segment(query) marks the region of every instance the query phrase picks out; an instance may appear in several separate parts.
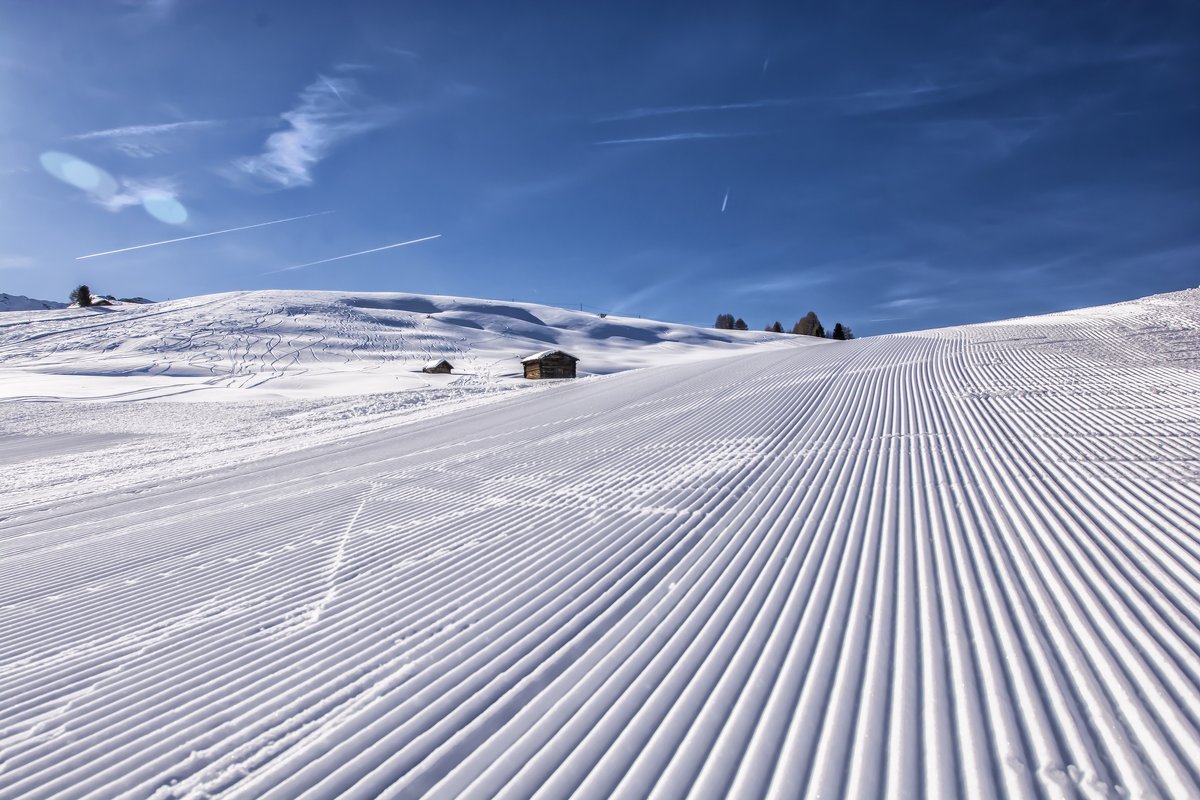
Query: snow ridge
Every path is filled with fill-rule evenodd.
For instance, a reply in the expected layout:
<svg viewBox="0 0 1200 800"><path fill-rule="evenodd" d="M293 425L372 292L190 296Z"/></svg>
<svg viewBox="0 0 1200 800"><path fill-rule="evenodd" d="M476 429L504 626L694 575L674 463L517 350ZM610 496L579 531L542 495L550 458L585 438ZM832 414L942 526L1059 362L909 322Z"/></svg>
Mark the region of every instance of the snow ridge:
<svg viewBox="0 0 1200 800"><path fill-rule="evenodd" d="M40 300L23 296L0 293L0 311L23 311L57 309L66 308L68 304L60 302Z"/></svg>
<svg viewBox="0 0 1200 800"><path fill-rule="evenodd" d="M775 348L562 384L438 418L130 494L72 498L12 510L0 542L0 797L193 797L932 796L1200 796L1200 292L1186 292L1103 309L812 347ZM310 625L291 623L316 606Z"/></svg>

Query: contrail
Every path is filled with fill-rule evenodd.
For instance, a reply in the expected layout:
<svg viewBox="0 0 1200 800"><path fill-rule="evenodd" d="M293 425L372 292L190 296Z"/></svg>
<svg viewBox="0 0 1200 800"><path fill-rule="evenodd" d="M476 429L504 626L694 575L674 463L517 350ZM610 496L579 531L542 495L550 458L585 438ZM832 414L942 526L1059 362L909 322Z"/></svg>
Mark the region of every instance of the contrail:
<svg viewBox="0 0 1200 800"><path fill-rule="evenodd" d="M173 243L222 234L299 220L334 213L330 210L311 214L222 230L151 243L143 244L115 250L86 255L78 257L74 260L87 259Z"/></svg>
<svg viewBox="0 0 1200 800"><path fill-rule="evenodd" d="M341 94L332 82L331 82L323 75L318 75L323 83L334 93L338 100L345 104L346 102Z"/></svg>
<svg viewBox="0 0 1200 800"><path fill-rule="evenodd" d="M727 187L722 204L721 208L721 212L724 213L726 209L729 197L730 191Z"/></svg>
<svg viewBox="0 0 1200 800"><path fill-rule="evenodd" d="M430 240L440 238L441 234L434 235L406 241L344 255L329 258L307 263L274 270L260 274L267 275L282 272L296 270L303 268L381 251Z"/></svg>

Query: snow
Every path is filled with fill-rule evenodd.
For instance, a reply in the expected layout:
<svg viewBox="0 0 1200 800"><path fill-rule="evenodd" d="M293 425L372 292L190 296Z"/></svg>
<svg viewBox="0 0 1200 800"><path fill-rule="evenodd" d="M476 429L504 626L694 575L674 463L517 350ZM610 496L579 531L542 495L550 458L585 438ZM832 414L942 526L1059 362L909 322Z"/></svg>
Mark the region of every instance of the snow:
<svg viewBox="0 0 1200 800"><path fill-rule="evenodd" d="M564 356L578 361L579 360L576 356L561 350L550 349L548 350L543 350L525 357L521 359L521 363L529 363L543 359L552 356Z"/></svg>
<svg viewBox="0 0 1200 800"><path fill-rule="evenodd" d="M191 797L930 796L1200 796L1200 290L1076 312L847 342L716 331L465 299L271 292L199 298L130 311L25 313L22 330L0 329L0 382L17 384L0 408L5 503L0 510L0 797ZM572 350L597 377L526 385L511 374L536 333ZM403 373L444 352L477 380ZM213 402L175 402L184 385Z"/></svg>
<svg viewBox="0 0 1200 800"><path fill-rule="evenodd" d="M67 307L66 303L51 301L39 300L20 295L12 295L5 293L0 293L0 312L57 309Z"/></svg>
<svg viewBox="0 0 1200 800"><path fill-rule="evenodd" d="M221 294L145 305L119 303L111 307L7 314L0 321L0 398L104 400L186 399L191 402L263 398L323 398L414 390L429 387L430 376L419 373L424 364L445 358L456 366L452 386L502 388L524 383L520 358L551 343L570 347L581 359L579 375L605 374L689 358L704 358L766 342L784 342L778 334L731 332L641 319L606 317L533 304L405 294L265 291Z"/></svg>

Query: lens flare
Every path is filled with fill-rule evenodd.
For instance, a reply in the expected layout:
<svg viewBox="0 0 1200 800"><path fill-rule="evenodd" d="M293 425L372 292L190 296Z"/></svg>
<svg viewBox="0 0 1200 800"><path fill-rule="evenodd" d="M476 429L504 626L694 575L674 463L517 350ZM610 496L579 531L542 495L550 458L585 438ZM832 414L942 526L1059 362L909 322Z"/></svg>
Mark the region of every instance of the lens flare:
<svg viewBox="0 0 1200 800"><path fill-rule="evenodd" d="M40 161L44 169L55 178L88 193L94 201L111 211L118 211L126 206L140 205L154 218L167 224L180 225L187 221L189 213L170 191L149 187L127 180L124 186L108 172L73 155L56 151L47 151L40 156Z"/></svg>
<svg viewBox="0 0 1200 800"><path fill-rule="evenodd" d="M173 196L164 192L152 192L145 195L142 199L143 207L151 216L165 223L176 225L181 224L187 220L188 216L187 212L183 205Z"/></svg>
<svg viewBox="0 0 1200 800"><path fill-rule="evenodd" d="M69 154L55 151L47 151L40 156L40 161L44 169L54 177L68 184L85 191L102 200L110 200L118 191L118 183L109 173L98 167Z"/></svg>

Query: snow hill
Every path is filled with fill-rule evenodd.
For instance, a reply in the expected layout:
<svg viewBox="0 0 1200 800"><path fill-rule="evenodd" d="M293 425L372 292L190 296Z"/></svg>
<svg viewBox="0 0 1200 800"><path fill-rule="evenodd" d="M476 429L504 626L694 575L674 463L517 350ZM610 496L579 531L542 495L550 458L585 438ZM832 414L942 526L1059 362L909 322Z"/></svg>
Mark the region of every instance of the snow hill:
<svg viewBox="0 0 1200 800"><path fill-rule="evenodd" d="M52 301L39 300L23 296L0 293L0 312L7 311L23 311L57 309L65 308L68 304Z"/></svg>
<svg viewBox="0 0 1200 800"><path fill-rule="evenodd" d="M188 396L189 400L246 399L248 390L288 397L329 397L436 387L499 387L521 381L521 357L550 348L562 348L581 358L580 375L601 374L698 357L705 358L766 341L796 340L771 333L725 331L639 319L601 316L542 305L411 294L261 291L212 295L146 305L120 304L109 307L8 315L0 320L0 396L144 399ZM448 358L456 368L452 376L423 375L420 367L437 358Z"/></svg>
<svg viewBox="0 0 1200 800"><path fill-rule="evenodd" d="M1200 291L1190 291L1078 312L816 346L723 344L728 353L518 391L484 391L433 415L385 399L203 403L0 403L6 505L0 512L0 797L516 797L613 796L1200 797ZM249 358L202 344L247 298L223 295L180 315L192 314L201 344L165 341L160 351L114 348L113 357L181 366L196 351L222 366ZM277 312L251 328L287 326L271 355L248 348L283 373L324 363L285 345L305 321ZM91 363L109 381L94 344L56 347L50 316L28 329L29 345L64 364ZM576 350L588 332L526 322L507 336L550 327ZM279 419L272 435L234 425L237 415L264 408L256 420ZM232 448L194 454L202 428ZM340 440L309 438L342 411ZM443 309L406 331L441 332ZM367 348L364 366L391 364ZM277 443L290 436L311 446L289 450Z"/></svg>

